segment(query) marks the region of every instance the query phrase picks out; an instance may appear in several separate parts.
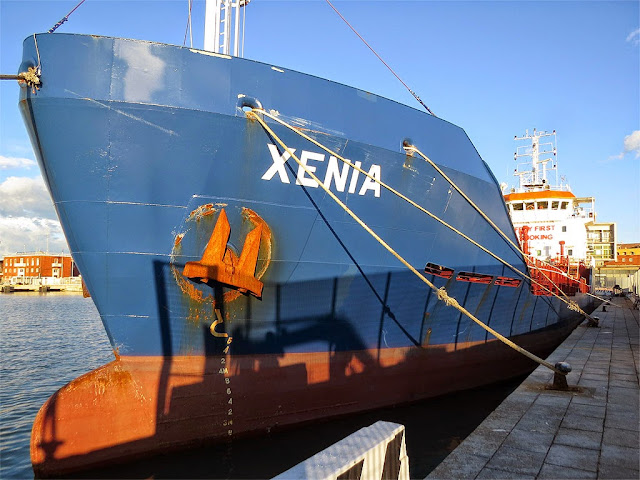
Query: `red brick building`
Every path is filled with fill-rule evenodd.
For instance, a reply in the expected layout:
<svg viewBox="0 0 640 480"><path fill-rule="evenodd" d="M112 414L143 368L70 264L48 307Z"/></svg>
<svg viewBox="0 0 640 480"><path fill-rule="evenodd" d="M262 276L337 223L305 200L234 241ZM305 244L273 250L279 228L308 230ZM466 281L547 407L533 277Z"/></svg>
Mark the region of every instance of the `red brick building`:
<svg viewBox="0 0 640 480"><path fill-rule="evenodd" d="M4 257L3 268L3 281L7 282L14 278L62 278L78 276L78 272L70 255L56 254L50 254L42 252L37 252L33 253L19 253Z"/></svg>

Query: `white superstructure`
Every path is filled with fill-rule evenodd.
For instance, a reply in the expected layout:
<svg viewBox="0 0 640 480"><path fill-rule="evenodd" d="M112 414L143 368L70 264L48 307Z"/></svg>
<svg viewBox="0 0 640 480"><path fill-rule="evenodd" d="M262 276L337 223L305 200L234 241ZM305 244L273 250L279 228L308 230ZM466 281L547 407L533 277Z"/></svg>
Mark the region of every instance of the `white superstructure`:
<svg viewBox="0 0 640 480"><path fill-rule="evenodd" d="M571 263L578 262L590 263L592 255L588 247L587 226L595 223L595 199L591 197L575 197L568 184L557 181L557 165L556 132L534 131L531 135L527 130L524 136L514 138L519 142L528 142L518 146L513 159L518 162L513 175L519 177L519 185L508 192L503 192L515 229L528 253L542 260L549 261L561 257L567 258ZM528 227L526 245L524 245L522 235L524 226ZM548 176L549 172L555 172L555 184L550 184Z"/></svg>

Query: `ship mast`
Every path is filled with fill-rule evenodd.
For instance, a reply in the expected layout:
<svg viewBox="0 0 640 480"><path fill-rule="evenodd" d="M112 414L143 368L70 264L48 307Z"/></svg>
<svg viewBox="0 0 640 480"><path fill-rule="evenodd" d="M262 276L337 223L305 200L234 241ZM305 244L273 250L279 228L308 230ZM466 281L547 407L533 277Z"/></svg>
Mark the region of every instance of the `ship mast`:
<svg viewBox="0 0 640 480"><path fill-rule="evenodd" d="M227 55L240 56L241 52L240 45L242 42L242 55L244 51L244 8L251 0L207 0L205 8L205 21L204 50ZM242 10L242 27L241 24L241 8Z"/></svg>
<svg viewBox="0 0 640 480"><path fill-rule="evenodd" d="M542 189L550 186L547 177L547 171L556 170L556 186L557 184L557 163L555 159L557 153L556 146L556 131L551 132L537 131L534 128L532 136L526 129L525 135L521 137L514 137L515 141L528 140L532 141L530 145L518 146L513 158L516 162L520 158L528 158L529 160L518 166L528 167L530 170L520 170L516 167L514 175L519 177L519 186L521 192ZM548 142L541 143L541 139L547 137L554 137ZM548 162L552 162L551 168L547 167Z"/></svg>

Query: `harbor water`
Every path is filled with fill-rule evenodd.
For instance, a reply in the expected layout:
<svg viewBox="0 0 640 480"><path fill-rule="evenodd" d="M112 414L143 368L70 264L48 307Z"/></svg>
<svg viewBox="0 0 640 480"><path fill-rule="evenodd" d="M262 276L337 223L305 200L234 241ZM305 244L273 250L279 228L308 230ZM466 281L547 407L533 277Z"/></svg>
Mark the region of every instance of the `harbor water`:
<svg viewBox="0 0 640 480"><path fill-rule="evenodd" d="M78 294L48 293L14 293L0 295L0 478L33 478L29 453L29 443L32 423L39 408L57 389L82 374L112 360L113 354L93 301Z"/></svg>
<svg viewBox="0 0 640 480"><path fill-rule="evenodd" d="M79 478L271 478L361 428L381 420L405 424L411 478L423 478L485 418L522 381L522 377L505 383L393 408L383 409L283 431L274 431L258 438L234 439L224 444L209 445L80 474ZM39 408L57 389L80 375L111 361L114 357L105 332L92 300L77 294L46 293L0 294L0 478L33 478L29 453L29 442L32 423Z"/></svg>

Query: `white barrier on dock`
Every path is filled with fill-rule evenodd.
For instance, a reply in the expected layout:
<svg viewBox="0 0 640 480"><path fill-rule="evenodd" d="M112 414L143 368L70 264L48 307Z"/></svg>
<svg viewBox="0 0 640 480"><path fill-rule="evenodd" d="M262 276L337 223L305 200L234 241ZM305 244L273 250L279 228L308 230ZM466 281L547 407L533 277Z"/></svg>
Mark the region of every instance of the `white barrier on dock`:
<svg viewBox="0 0 640 480"><path fill-rule="evenodd" d="M274 480L304 479L312 480L354 480L359 479L373 480L390 479L409 480L409 463L406 451L405 434L405 429L403 425L382 421L378 421L373 425L363 428L315 455L275 477Z"/></svg>

